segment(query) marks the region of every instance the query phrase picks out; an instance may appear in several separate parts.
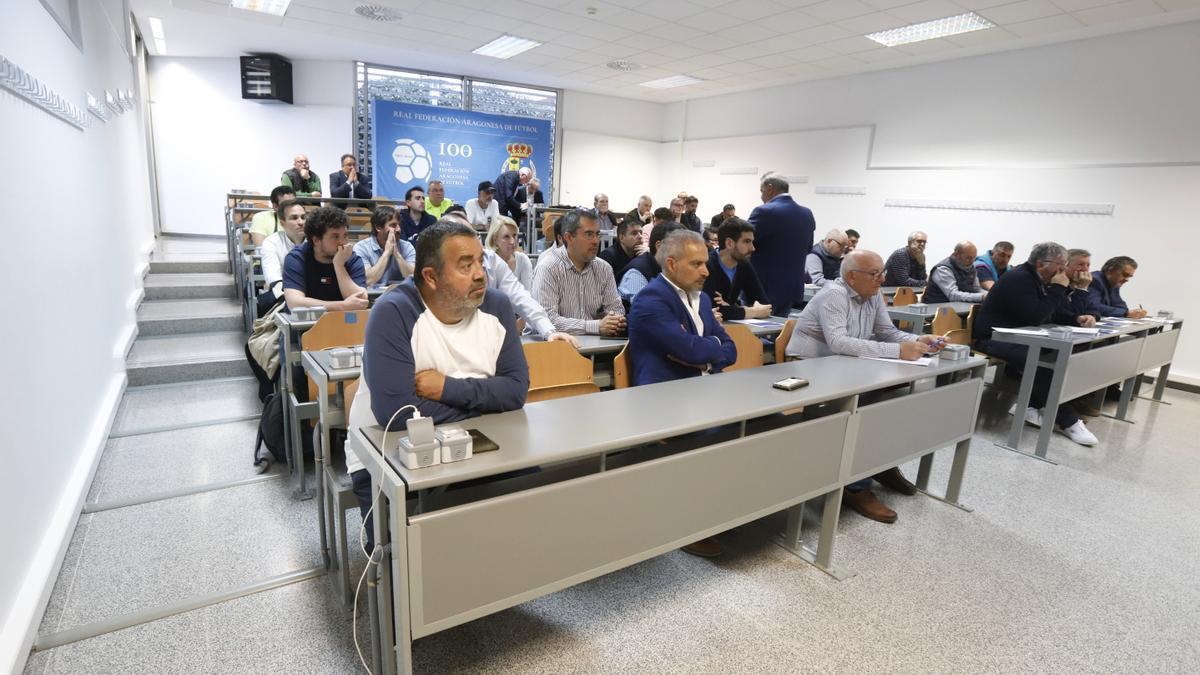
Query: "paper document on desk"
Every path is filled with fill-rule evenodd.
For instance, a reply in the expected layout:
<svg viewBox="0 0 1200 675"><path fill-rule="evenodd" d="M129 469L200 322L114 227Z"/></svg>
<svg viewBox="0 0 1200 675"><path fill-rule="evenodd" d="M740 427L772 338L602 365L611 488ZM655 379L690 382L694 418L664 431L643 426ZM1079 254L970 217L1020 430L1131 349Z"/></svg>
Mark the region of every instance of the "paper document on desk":
<svg viewBox="0 0 1200 675"><path fill-rule="evenodd" d="M1043 329L1030 329L1014 328L992 327L993 332L1007 333L1014 334L1034 335L1045 336L1049 334Z"/></svg>
<svg viewBox="0 0 1200 675"><path fill-rule="evenodd" d="M1094 336L1099 334L1100 330L1099 328L1075 327L1071 327L1071 331L1075 334L1084 335Z"/></svg>
<svg viewBox="0 0 1200 675"><path fill-rule="evenodd" d="M864 359L892 363L907 365L928 366L933 362L933 356L922 356L915 360L907 360L896 358L874 357L859 357Z"/></svg>
<svg viewBox="0 0 1200 675"><path fill-rule="evenodd" d="M763 327L776 327L782 324L771 320L749 319L744 319L742 320L731 320L727 323L735 323Z"/></svg>

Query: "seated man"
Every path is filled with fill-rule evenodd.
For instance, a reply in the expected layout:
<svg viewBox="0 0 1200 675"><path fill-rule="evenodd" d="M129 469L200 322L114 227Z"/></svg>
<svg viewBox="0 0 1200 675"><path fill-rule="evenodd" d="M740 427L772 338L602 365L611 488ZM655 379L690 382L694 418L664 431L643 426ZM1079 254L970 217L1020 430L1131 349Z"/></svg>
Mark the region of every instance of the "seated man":
<svg viewBox="0 0 1200 675"><path fill-rule="evenodd" d="M330 174L330 196L338 198L372 199L372 193L370 176L358 173L356 159L350 154L342 154L341 159L341 170Z"/></svg>
<svg viewBox="0 0 1200 675"><path fill-rule="evenodd" d="M886 264L886 275L883 285L897 287L901 286L922 287L926 285L927 277L924 252L928 239L926 234L916 230L908 235L908 242L906 247L894 251L888 258Z"/></svg>
<svg viewBox="0 0 1200 675"><path fill-rule="evenodd" d="M698 205L698 199L695 195L690 195L683 200L684 211L677 217L680 224L693 231L702 234L704 227L702 222L697 213Z"/></svg>
<svg viewBox="0 0 1200 675"><path fill-rule="evenodd" d="M515 193L515 201L519 205L520 211L519 215L512 216L514 220L518 220L523 223L530 208L535 205L545 205L545 195L540 189L540 179L532 177L527 184L518 187Z"/></svg>
<svg viewBox="0 0 1200 675"><path fill-rule="evenodd" d="M401 232L400 236L415 247L417 239L423 230L431 226L437 221L435 217L425 212L425 197L423 189L419 187L412 187L405 192L405 203L408 210L400 213Z"/></svg>
<svg viewBox="0 0 1200 675"><path fill-rule="evenodd" d="M719 251L711 254L707 264L709 272L703 290L710 298L724 321L763 318L770 315L771 307L755 270L749 262L754 251L754 227L745 220L730 216L718 230Z"/></svg>
<svg viewBox="0 0 1200 675"><path fill-rule="evenodd" d="M281 223L279 210L282 202L295 199L295 191L290 187L282 185L272 189L269 197L271 209L257 212L253 216L249 230L252 242L255 247L261 247L265 239L274 233L279 231Z"/></svg>
<svg viewBox="0 0 1200 675"><path fill-rule="evenodd" d="M288 199L281 203L278 210L278 218L282 225L281 229L267 238L260 249L262 270L266 287L270 290L273 285L282 281L284 265L287 257L294 247L304 242L307 212L304 205L293 199ZM279 297L283 295L281 288L274 296Z"/></svg>
<svg viewBox="0 0 1200 675"><path fill-rule="evenodd" d="M701 291L708 273L708 250L699 234L678 226L662 243L658 250L658 261L662 270L634 300L629 317L629 353L632 384L636 386L691 377L698 377L717 372L737 360L737 348L714 316L710 299ZM704 557L713 557L723 552L720 545L714 538L707 538L684 547L684 551Z"/></svg>
<svg viewBox="0 0 1200 675"><path fill-rule="evenodd" d="M648 244L648 251L633 258L627 266L617 293L625 303L631 303L634 297L654 278L661 272L656 256L663 240L671 233L677 230L684 229L680 224L668 220L654 226L651 231Z"/></svg>
<svg viewBox="0 0 1200 675"><path fill-rule="evenodd" d="M736 207L731 203L726 203L721 211L710 218L710 226L719 229L720 225L727 219L736 215Z"/></svg>
<svg viewBox="0 0 1200 675"><path fill-rule="evenodd" d="M534 265L536 274L536 269L544 263L554 259L553 256L547 255L552 252L557 251L563 246L561 226L562 228L562 218L558 217L548 221L543 220L542 238L537 242L543 246Z"/></svg>
<svg viewBox="0 0 1200 675"><path fill-rule="evenodd" d="M929 303L961 302L972 303L981 302L988 293L980 285L975 266L977 247L971 241L963 241L956 244L953 254L934 265L930 272L929 280L922 302Z"/></svg>
<svg viewBox="0 0 1200 675"><path fill-rule="evenodd" d="M1028 346L991 340L993 327L1017 328L1052 323L1090 327L1096 322L1092 316L1073 311L1068 300L1070 279L1066 270L1068 263L1067 250L1055 242L1045 242L1034 246L1027 261L1014 267L997 281L983 303L973 325L973 340L976 349L1005 361L1009 372L1019 374L1024 370ZM1098 440L1083 423L1071 406L1064 401L1055 412L1056 427L1073 441L1083 445L1095 445ZM1040 367L1036 373L1027 410L1023 412L1026 422L1034 426L1041 426L1050 386L1051 372Z"/></svg>
<svg viewBox="0 0 1200 675"><path fill-rule="evenodd" d="M849 244L845 253L848 253L857 248L860 239L860 235L855 229L846 229L845 234L849 242Z"/></svg>
<svg viewBox="0 0 1200 675"><path fill-rule="evenodd" d="M999 241L986 253L977 257L975 261L975 266L980 285L983 290L990 290L998 278L1008 270L1008 266L1014 251L1014 246L1011 242Z"/></svg>
<svg viewBox="0 0 1200 675"><path fill-rule="evenodd" d="M843 257L839 278L828 285L809 302L797 319L785 354L790 358L818 358L835 354L913 360L936 349L938 337L929 335L915 335L898 330L890 320L880 288L884 277L884 263L879 254L859 248ZM868 478L846 485L842 502L867 518L885 523L894 523L897 518L896 512L881 502L869 488L873 479L901 494L913 495L917 490L896 467Z"/></svg>
<svg viewBox="0 0 1200 675"><path fill-rule="evenodd" d="M710 252L715 252L720 249L718 229L710 226L706 226L703 232L703 236L706 244L710 250Z"/></svg>
<svg viewBox="0 0 1200 675"><path fill-rule="evenodd" d="M445 197L445 190L443 181L435 179L428 182L427 198L425 202L425 211L437 219L440 219L447 211L451 207L455 205L453 201Z"/></svg>
<svg viewBox="0 0 1200 675"><path fill-rule="evenodd" d="M321 207L308 214L305 224L306 241L292 249L285 261L283 273L283 284L285 300L289 308L320 306L332 311L347 311L368 309L363 261L355 254L347 238L348 218L342 210L331 207Z"/></svg>
<svg viewBox="0 0 1200 675"><path fill-rule="evenodd" d="M615 213L610 210L609 199L607 195L603 193L598 193L594 195L594 205L593 209L596 214L598 224L603 232L605 231L617 228L619 223L626 219L619 214Z"/></svg>
<svg viewBox="0 0 1200 675"><path fill-rule="evenodd" d="M805 270L814 285L823 286L838 278L841 264L844 255L850 249L849 238L841 230L833 229L827 233L822 241L816 243L806 257Z"/></svg>
<svg viewBox="0 0 1200 675"><path fill-rule="evenodd" d="M638 200L636 207L626 214L626 217L639 220L643 224L647 224L651 223L653 216L653 202L650 196L646 195L641 195Z"/></svg>
<svg viewBox="0 0 1200 675"><path fill-rule="evenodd" d="M678 222L674 214L671 209L664 207L660 207L654 210L650 222L643 225L642 237L643 241L649 242L652 229L659 224L671 222Z"/></svg>
<svg viewBox="0 0 1200 675"><path fill-rule="evenodd" d="M556 330L570 334L617 335L625 331L625 311L617 292L611 266L603 260L596 259L599 247L599 228L591 211L572 211L559 218L564 245L542 255L553 256L543 264L540 259L534 274L533 296L546 311Z"/></svg>
<svg viewBox="0 0 1200 675"><path fill-rule="evenodd" d="M1130 319L1141 319L1147 315L1147 311L1141 307L1130 309L1120 294L1120 288L1133 277L1137 269L1137 262L1129 256L1118 256L1108 259L1099 271L1092 273L1092 279L1088 287L1088 306L1098 312L1100 317L1126 317Z"/></svg>
<svg viewBox="0 0 1200 675"><path fill-rule="evenodd" d="M372 236L358 241L353 248L366 267L366 285L399 283L412 274L415 257L415 247L400 237L400 221L399 214L393 207L382 205L376 208L371 217Z"/></svg>
<svg viewBox="0 0 1200 675"><path fill-rule="evenodd" d="M362 377L351 411L349 427L386 425L398 440L412 412L396 413L410 404L438 425L484 414L514 410L523 407L530 380L511 304L503 293L486 291L482 247L472 227L445 219L428 228L417 243L415 276L379 299L367 322ZM364 519L373 502L369 475L353 452L347 454L347 467ZM368 534L368 552L373 546L373 536Z"/></svg>
<svg viewBox="0 0 1200 675"><path fill-rule="evenodd" d="M469 199L466 203L466 216L471 225L478 230L485 230L490 227L491 219L500 215L499 206L495 198L496 189L490 181L481 181L477 187L477 198Z"/></svg>
<svg viewBox="0 0 1200 675"><path fill-rule="evenodd" d="M619 287L629 262L638 255L637 250L642 241L642 230L641 223L632 219L625 219L617 228L617 235L616 240L611 246L600 252L599 257L609 263L613 270L615 280Z"/></svg>
<svg viewBox="0 0 1200 675"><path fill-rule="evenodd" d="M296 195L306 197L321 197L321 185L319 177L309 169L309 161L306 155L300 154L294 157L293 168L282 172L280 183L293 189Z"/></svg>

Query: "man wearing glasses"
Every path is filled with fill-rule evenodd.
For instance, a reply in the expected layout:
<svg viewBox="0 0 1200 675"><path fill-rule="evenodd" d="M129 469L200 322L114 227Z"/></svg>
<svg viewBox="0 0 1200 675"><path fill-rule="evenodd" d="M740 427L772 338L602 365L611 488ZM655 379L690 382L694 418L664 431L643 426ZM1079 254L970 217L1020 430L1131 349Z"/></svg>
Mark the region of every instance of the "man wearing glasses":
<svg viewBox="0 0 1200 675"><path fill-rule="evenodd" d="M928 240L927 236L924 232L914 231L908 237L908 242L906 247L898 249L889 256L886 265L886 275L883 285L894 286L925 287L927 280L927 273L925 265L925 250Z"/></svg>
<svg viewBox="0 0 1200 675"><path fill-rule="evenodd" d="M625 330L625 311L617 290L611 266L602 259L597 259L599 248L599 226L592 211L567 212L560 220L564 245L541 254L554 257L539 262L533 277L533 296L546 311L556 331L572 334L611 335L623 334Z"/></svg>
<svg viewBox="0 0 1200 675"><path fill-rule="evenodd" d="M865 250L855 250L844 256L841 264L840 277L825 285L798 317L786 351L788 359L815 358L836 355L914 360L941 347L940 338L930 335L915 335L897 329L890 320L880 288L885 276L883 260L878 254ZM881 502L869 488L872 479L901 494L913 495L917 490L896 467L846 486L842 502L867 518L890 524L898 518L896 512Z"/></svg>

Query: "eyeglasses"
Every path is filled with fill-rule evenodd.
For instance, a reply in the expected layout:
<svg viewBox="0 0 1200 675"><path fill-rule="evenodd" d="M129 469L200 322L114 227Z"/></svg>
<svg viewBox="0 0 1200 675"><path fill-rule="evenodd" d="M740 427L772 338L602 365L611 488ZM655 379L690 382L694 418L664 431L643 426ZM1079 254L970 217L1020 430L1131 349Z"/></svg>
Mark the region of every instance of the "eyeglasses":
<svg viewBox="0 0 1200 675"><path fill-rule="evenodd" d="M868 275L874 278L881 278L885 277L885 271L881 270L851 270L852 273L856 273Z"/></svg>
<svg viewBox="0 0 1200 675"><path fill-rule="evenodd" d="M916 239L912 241L914 244L923 246L927 244L927 239Z"/></svg>

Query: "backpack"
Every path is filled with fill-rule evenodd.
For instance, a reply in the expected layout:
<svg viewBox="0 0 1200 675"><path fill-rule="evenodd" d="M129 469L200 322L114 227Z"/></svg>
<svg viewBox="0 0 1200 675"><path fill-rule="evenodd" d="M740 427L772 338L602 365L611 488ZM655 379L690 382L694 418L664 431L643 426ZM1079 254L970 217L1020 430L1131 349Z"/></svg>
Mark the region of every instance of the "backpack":
<svg viewBox="0 0 1200 675"><path fill-rule="evenodd" d="M274 322L274 318L284 307L283 298L279 298L271 309L254 322L251 333L244 348L250 367L259 383L259 399L265 403L269 395L274 391L276 378L278 374L280 356L279 349L279 329Z"/></svg>
<svg viewBox="0 0 1200 675"><path fill-rule="evenodd" d="M253 461L258 462L259 449L265 445L266 449L270 452L276 462L288 463L284 439L285 432L282 405L282 395L278 392L272 392L265 400L254 447Z"/></svg>

